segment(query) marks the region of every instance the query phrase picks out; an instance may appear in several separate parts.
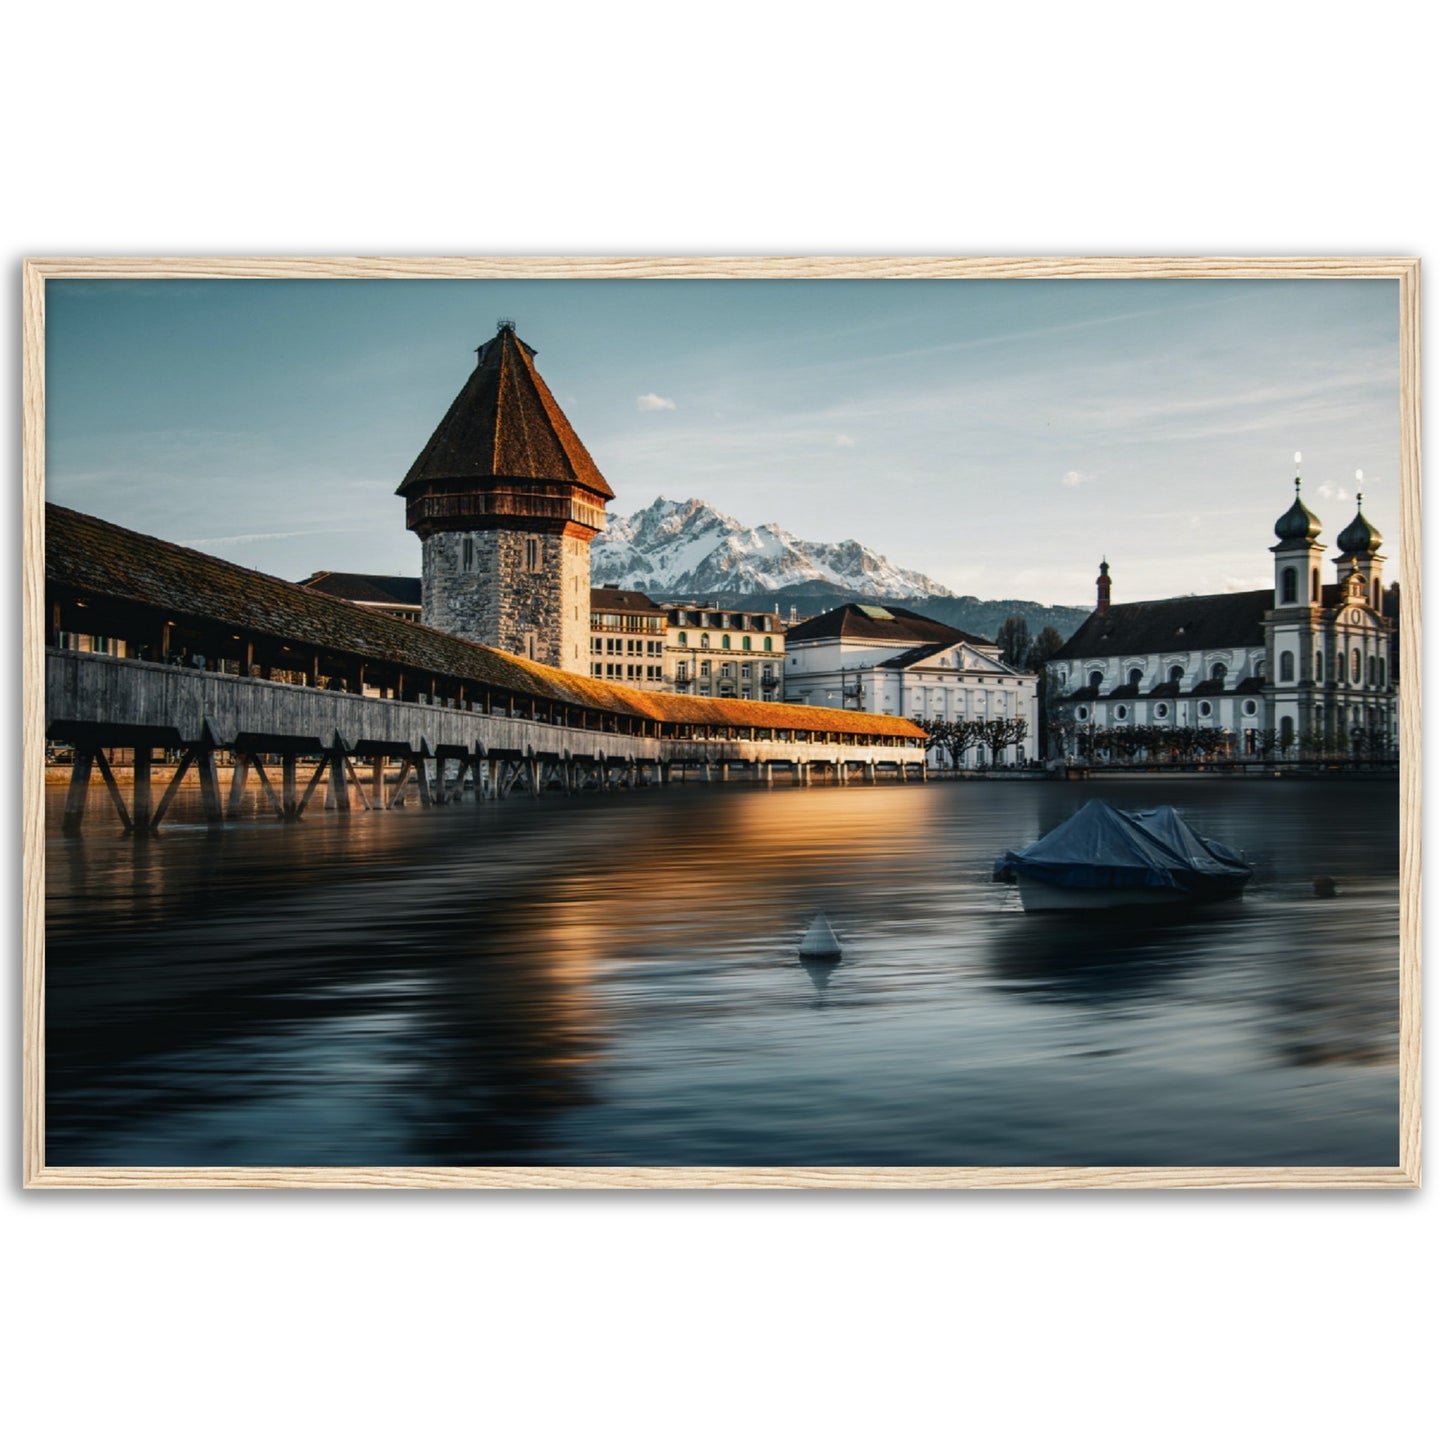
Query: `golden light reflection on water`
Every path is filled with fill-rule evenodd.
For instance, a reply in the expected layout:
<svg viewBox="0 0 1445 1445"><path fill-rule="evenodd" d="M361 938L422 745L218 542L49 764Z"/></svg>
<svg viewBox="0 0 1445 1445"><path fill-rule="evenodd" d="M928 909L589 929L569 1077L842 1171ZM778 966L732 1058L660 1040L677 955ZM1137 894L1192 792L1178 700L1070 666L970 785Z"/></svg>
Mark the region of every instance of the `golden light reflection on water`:
<svg viewBox="0 0 1445 1445"><path fill-rule="evenodd" d="M1258 864L1257 883L1239 903L1175 919L1025 917L1014 892L987 881L993 856L1037 836L1101 790L1007 783L762 790L735 785L345 816L319 812L290 828L257 816L212 835L181 805L174 829L137 843L103 827L49 842L49 1140L51 1163L980 1163L1393 1162L1397 890L1394 822L1387 789L1356 785L1347 810L1330 789L1212 783L1170 800L1123 787L1120 802L1178 801L1204 831L1241 846ZM796 942L816 909L827 911L846 946L839 966L801 965ZM1318 901L1307 884L1319 872L1342 879L1338 898Z"/></svg>

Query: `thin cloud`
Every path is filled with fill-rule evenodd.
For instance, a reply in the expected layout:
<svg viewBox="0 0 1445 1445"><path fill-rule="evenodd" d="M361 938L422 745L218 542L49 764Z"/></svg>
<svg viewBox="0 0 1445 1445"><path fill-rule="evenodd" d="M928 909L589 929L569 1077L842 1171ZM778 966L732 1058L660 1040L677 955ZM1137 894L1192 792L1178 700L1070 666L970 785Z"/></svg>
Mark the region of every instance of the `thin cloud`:
<svg viewBox="0 0 1445 1445"><path fill-rule="evenodd" d="M667 411L677 410L675 400L653 393L638 395L636 401L637 409L642 412Z"/></svg>
<svg viewBox="0 0 1445 1445"><path fill-rule="evenodd" d="M1071 488L1076 488L1090 478L1091 474L1078 470L1071 469L1065 472L1061 479L1062 485Z"/></svg>
<svg viewBox="0 0 1445 1445"><path fill-rule="evenodd" d="M855 447L857 443L856 439L844 433L839 433L834 437L835 445L848 448Z"/></svg>

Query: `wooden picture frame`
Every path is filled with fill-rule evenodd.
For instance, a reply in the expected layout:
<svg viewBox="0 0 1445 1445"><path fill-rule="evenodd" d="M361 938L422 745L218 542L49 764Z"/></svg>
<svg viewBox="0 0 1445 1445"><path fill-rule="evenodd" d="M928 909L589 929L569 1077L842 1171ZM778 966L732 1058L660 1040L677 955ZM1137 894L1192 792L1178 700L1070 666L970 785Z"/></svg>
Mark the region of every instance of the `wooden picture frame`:
<svg viewBox="0 0 1445 1445"><path fill-rule="evenodd" d="M426 258L76 258L28 259L23 272L23 566L23 1180L27 1188L448 1188L787 1188L874 1189L1199 1188L1346 1189L1418 1187L1421 1174L1421 505L1420 262L1400 257L724 258ZM439 278L470 279L972 278L1217 279L1373 278L1396 281L1399 290L1401 518L1400 834L1399 1159L1394 1167L1366 1168L670 1168L539 1167L535 1168L75 1168L50 1166L45 1161L44 694L46 284L55 280L267 278Z"/></svg>

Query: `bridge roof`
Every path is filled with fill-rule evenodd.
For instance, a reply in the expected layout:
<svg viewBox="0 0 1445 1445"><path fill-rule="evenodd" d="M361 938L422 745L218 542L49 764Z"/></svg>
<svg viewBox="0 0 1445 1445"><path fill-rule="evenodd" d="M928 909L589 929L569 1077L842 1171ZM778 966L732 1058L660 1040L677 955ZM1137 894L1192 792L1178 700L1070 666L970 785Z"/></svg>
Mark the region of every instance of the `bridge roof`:
<svg viewBox="0 0 1445 1445"><path fill-rule="evenodd" d="M477 365L397 491L407 496L417 487L428 482L480 482L495 479L543 480L577 484L609 500L615 496L533 364L534 349L521 342L509 325L503 325L491 341L479 349Z"/></svg>
<svg viewBox="0 0 1445 1445"><path fill-rule="evenodd" d="M303 645L325 654L346 656L566 705L659 721L841 733L859 736L923 737L921 730L907 719L788 704L705 698L643 692L545 666L364 607L49 503L46 509L46 581L97 605L95 628L101 634L105 604L126 604L215 626L219 630Z"/></svg>

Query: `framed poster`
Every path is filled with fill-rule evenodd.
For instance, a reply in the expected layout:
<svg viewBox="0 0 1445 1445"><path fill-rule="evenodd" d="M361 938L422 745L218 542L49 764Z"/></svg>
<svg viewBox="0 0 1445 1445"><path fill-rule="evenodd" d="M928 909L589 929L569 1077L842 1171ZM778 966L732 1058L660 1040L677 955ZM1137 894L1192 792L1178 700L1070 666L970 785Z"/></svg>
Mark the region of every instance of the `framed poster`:
<svg viewBox="0 0 1445 1445"><path fill-rule="evenodd" d="M47 1187L1399 1187L1419 1184L1419 262L1407 259L390 259L35 260L26 265L25 924L26 1184Z"/></svg>

